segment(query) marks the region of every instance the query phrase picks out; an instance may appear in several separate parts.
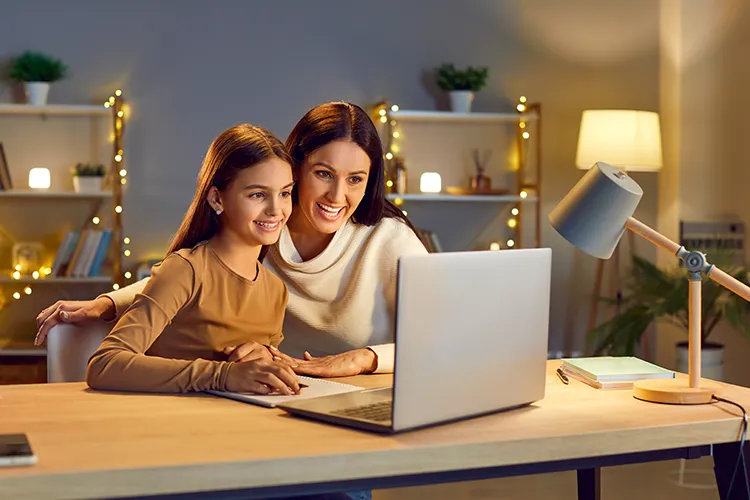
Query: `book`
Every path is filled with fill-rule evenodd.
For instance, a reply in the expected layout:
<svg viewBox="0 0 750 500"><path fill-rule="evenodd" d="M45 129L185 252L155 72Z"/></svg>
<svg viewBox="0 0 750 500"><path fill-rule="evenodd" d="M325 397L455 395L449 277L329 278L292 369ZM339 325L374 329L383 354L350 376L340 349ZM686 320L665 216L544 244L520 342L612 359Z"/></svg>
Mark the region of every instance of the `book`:
<svg viewBox="0 0 750 500"><path fill-rule="evenodd" d="M291 396L279 393L267 395L262 395L251 393L242 393L227 391L209 390L204 392L214 395L270 408L276 407L276 405L285 403L296 400L313 398L323 396L359 391L365 389L361 387L328 380L302 376L298 376L300 383L308 386L302 388L299 394Z"/></svg>
<svg viewBox="0 0 750 500"><path fill-rule="evenodd" d="M629 384L636 380L659 378L675 378L674 372L632 356L604 356L600 357L576 358L565 358L561 361L564 372L574 374L574 378L581 379L575 375L599 384L606 384L610 386L617 383Z"/></svg>

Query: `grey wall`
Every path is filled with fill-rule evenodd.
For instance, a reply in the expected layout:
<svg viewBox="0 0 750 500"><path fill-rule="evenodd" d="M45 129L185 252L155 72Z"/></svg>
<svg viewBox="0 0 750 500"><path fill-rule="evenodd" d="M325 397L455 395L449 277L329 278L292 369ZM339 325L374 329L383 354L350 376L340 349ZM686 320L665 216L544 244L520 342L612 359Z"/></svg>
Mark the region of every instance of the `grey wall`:
<svg viewBox="0 0 750 500"><path fill-rule="evenodd" d="M344 99L365 105L387 96L409 109L434 109L435 101L426 88L420 72L444 61L490 66L490 84L475 100L475 110L510 110L520 94L543 103L543 217L582 174L573 165L581 109L599 107L658 109L658 3L651 0L610 0L463 1L447 0L357 2L332 0L308 2L298 1L69 1L28 1L5 4L0 19L0 60L27 48L52 52L70 64L72 77L53 86L51 102L100 103L116 88L122 88L132 107L127 133L127 166L130 176L124 214L127 233L133 238L131 261L161 254L192 196L195 175L208 144L223 129L243 120L263 125L284 138L296 121L307 109L323 101ZM553 246L554 260L551 348L581 348L594 263L557 238L545 223L542 245ZM655 220L656 176L639 178L647 192L638 214L646 223ZM0 101L11 100L10 88L0 89Z"/></svg>

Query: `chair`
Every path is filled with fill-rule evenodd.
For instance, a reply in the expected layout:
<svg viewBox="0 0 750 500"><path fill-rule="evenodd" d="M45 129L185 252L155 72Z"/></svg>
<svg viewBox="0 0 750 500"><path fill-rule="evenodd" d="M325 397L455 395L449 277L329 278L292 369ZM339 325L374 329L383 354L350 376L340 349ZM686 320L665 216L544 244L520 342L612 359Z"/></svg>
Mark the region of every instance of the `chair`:
<svg viewBox="0 0 750 500"><path fill-rule="evenodd" d="M70 324L62 323L58 324L51 329L46 340L47 346L47 382L52 383L85 381L88 361L112 328L114 324L100 321L77 324Z"/></svg>

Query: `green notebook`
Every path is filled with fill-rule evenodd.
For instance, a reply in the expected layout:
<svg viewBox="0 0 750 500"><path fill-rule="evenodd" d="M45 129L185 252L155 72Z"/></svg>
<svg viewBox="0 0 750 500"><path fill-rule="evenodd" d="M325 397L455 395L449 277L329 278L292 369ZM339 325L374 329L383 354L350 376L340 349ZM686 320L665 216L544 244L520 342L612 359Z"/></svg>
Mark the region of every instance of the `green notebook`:
<svg viewBox="0 0 750 500"><path fill-rule="evenodd" d="M566 358L562 360L564 368L577 373L592 380L600 382L609 381L621 381L625 382L643 379L660 378L675 378L674 372L663 368L635 357L605 357L571 358Z"/></svg>

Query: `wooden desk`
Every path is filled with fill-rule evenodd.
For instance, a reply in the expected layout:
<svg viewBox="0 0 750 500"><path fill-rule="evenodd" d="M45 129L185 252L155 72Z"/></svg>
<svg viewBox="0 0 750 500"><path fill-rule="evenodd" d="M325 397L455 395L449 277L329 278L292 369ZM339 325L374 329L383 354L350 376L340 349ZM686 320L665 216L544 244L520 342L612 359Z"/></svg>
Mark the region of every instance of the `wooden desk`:
<svg viewBox="0 0 750 500"><path fill-rule="evenodd" d="M572 380L566 387L554 374L558 361L549 361L546 399L525 408L393 436L382 436L291 417L282 412L201 394L181 395L145 395L90 392L83 383L0 386L0 433L26 432L39 459L36 466L0 469L0 498L106 498L243 490L244 498L401 486L565 470L578 470L582 496L597 494L584 488L596 480L599 466L706 455L713 444L737 442L741 425L740 410L723 403L692 407L659 405L635 400L629 391L600 391ZM733 467L739 445L712 446L719 471ZM750 409L750 389L727 385L724 395ZM369 387L390 385L390 376L378 375L348 380ZM502 390L502 382L487 384L487 390ZM735 493L741 493L742 481L735 485ZM717 472L720 487L725 479Z"/></svg>

